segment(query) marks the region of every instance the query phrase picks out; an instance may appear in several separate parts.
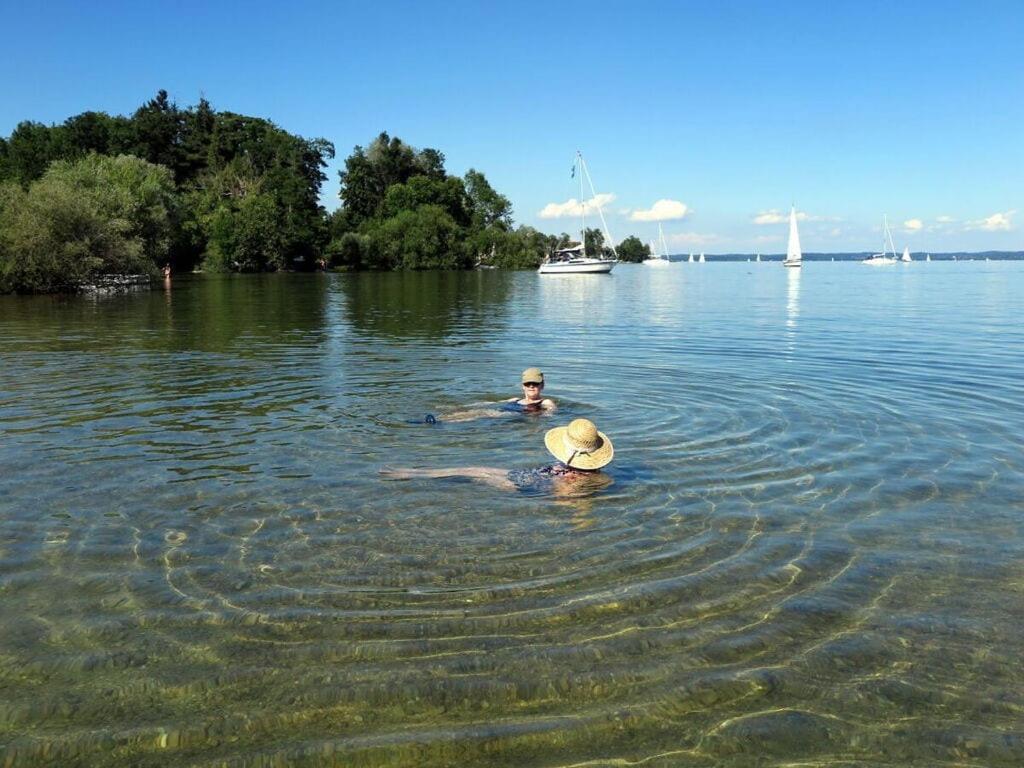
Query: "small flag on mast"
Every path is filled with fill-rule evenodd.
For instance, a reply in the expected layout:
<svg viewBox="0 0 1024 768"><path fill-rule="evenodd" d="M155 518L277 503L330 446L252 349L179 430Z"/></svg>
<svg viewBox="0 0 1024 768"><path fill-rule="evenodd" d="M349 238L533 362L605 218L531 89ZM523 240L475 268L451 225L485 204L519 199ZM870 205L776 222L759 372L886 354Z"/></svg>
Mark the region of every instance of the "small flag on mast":
<svg viewBox="0 0 1024 768"><path fill-rule="evenodd" d="M575 174L575 163L574 163L571 168L571 178L574 178Z"/></svg>

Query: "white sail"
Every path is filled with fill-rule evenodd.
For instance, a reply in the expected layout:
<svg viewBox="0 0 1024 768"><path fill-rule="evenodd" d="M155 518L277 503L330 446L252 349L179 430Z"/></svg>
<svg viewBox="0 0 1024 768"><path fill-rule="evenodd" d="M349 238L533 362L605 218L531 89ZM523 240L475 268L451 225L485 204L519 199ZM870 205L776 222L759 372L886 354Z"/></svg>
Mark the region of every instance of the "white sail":
<svg viewBox="0 0 1024 768"><path fill-rule="evenodd" d="M912 261L911 255L909 250L909 246L905 246L905 248L901 257L901 262L907 263Z"/></svg>
<svg viewBox="0 0 1024 768"><path fill-rule="evenodd" d="M930 262L931 261L931 257L929 253L926 257L926 261Z"/></svg>
<svg viewBox="0 0 1024 768"><path fill-rule="evenodd" d="M688 261L689 263L693 263L694 261L694 256L692 252L689 254Z"/></svg>
<svg viewBox="0 0 1024 768"><path fill-rule="evenodd" d="M658 252L658 247L652 239L649 244L650 254L644 259L642 263L649 266L665 266L671 264L661 224L659 224L659 234L661 253Z"/></svg>
<svg viewBox="0 0 1024 768"><path fill-rule="evenodd" d="M701 263L705 263L705 256L703 252L701 252L699 256L699 262Z"/></svg>
<svg viewBox="0 0 1024 768"><path fill-rule="evenodd" d="M799 237L795 207L794 205L791 209L789 224L789 237L786 257L783 263L788 267L799 267L802 263L802 252Z"/></svg>

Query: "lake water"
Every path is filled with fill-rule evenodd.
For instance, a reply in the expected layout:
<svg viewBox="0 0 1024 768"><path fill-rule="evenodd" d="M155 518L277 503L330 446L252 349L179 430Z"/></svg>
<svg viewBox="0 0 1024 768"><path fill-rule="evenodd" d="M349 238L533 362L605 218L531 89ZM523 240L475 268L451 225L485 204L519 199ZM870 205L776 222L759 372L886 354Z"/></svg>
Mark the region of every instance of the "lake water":
<svg viewBox="0 0 1024 768"><path fill-rule="evenodd" d="M175 278L172 290L109 298L0 297L0 765L265 766L303 765L1020 766L1024 752L1024 262L946 262L873 269L850 263L813 263L796 272L774 264L620 265L611 276L541 276L531 273L296 275ZM506 492L460 480L382 481L381 467L535 467L548 462L543 433L583 415L615 441L609 486L589 496L567 498ZM445 423L445 412L516 395L521 369L542 366L558 412Z"/></svg>

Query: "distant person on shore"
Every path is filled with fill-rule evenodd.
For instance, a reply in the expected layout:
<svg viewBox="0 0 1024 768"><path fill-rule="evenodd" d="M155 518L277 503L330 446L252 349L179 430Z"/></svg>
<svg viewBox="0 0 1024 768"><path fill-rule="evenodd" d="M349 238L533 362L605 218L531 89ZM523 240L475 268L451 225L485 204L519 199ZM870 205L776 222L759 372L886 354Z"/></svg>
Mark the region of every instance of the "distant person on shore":
<svg viewBox="0 0 1024 768"><path fill-rule="evenodd" d="M165 263L162 269L162 274L165 279L170 279L172 272L170 263Z"/></svg>
<svg viewBox="0 0 1024 768"><path fill-rule="evenodd" d="M544 375L540 368L532 367L525 370L521 375L522 397L513 397L501 403L500 407L458 411L436 417L428 414L427 423L435 423L440 420L447 422L461 422L490 417L500 417L512 413L530 413L553 412L556 408L555 402L549 398L543 397Z"/></svg>
<svg viewBox="0 0 1024 768"><path fill-rule="evenodd" d="M613 480L599 470L612 461L614 450L610 439L596 428L593 422L583 418L574 420L566 426L552 429L545 434L545 447L558 461L553 464L526 470L512 470L482 466L473 466L431 469L399 468L384 468L379 472L385 479L406 480L417 478L460 478L483 483L501 490L551 494L557 496L574 496L587 495L610 485Z"/></svg>

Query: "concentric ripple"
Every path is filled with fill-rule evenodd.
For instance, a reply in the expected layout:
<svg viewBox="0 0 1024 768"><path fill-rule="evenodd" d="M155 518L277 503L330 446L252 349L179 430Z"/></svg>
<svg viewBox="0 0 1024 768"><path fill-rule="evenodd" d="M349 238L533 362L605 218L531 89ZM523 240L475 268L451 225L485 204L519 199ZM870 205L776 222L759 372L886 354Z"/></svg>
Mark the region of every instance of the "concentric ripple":
<svg viewBox="0 0 1024 768"><path fill-rule="evenodd" d="M106 300L0 297L0 433L0 765L266 766L449 765L1017 766L1024 762L1024 640L1024 459L1023 270L1018 263L915 264L884 276L847 264L809 264L799 276L770 264L675 265L666 271L620 266L613 276L539 277L533 274L288 275L175 280L173 291ZM503 492L462 479L386 481L381 467L536 466L547 462L543 432L578 415L593 419L616 443L610 486L593 495L568 498ZM445 415L514 394L519 369L542 365L557 413L450 422Z"/></svg>

